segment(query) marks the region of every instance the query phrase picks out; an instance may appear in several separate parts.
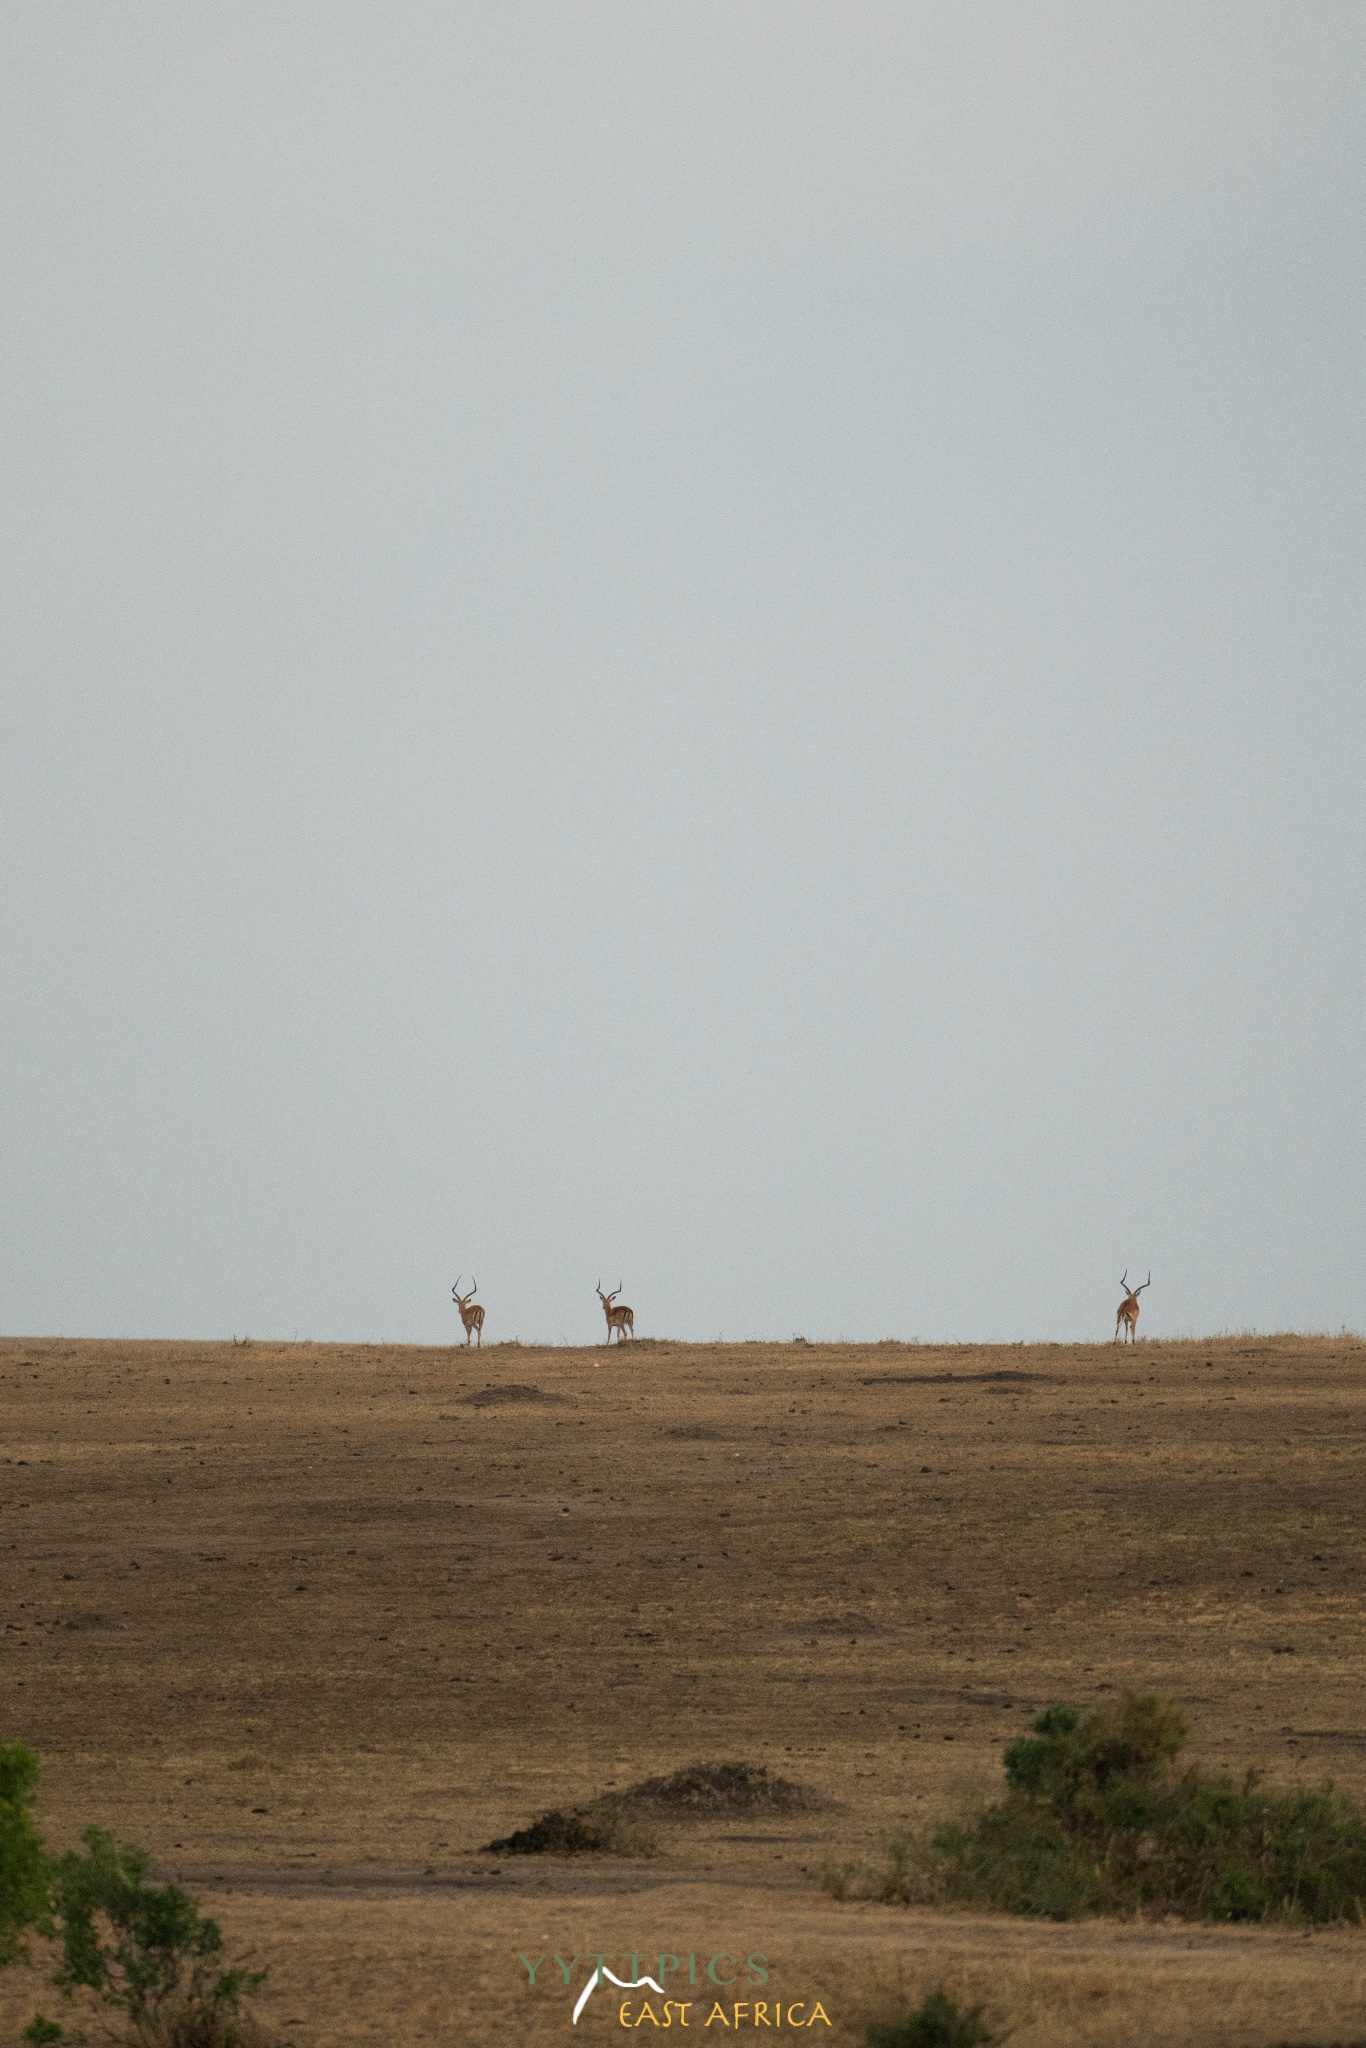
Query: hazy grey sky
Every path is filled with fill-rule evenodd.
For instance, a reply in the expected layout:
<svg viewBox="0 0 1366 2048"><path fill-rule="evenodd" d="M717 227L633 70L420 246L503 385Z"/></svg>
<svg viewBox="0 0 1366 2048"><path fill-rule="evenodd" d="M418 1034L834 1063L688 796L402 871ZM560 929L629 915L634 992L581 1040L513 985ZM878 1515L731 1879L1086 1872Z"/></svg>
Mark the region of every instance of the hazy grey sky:
<svg viewBox="0 0 1366 2048"><path fill-rule="evenodd" d="M11 0L0 11L0 267L3 271L3 1239L0 1324L21 1332L450 1339L455 1274L477 1275L489 1338L599 1336L594 1281L623 1282L642 1333L702 1336L1107 1337L1123 1268L1154 1271L1141 1325L1154 1333L1366 1323L1363 1018L1363 528L1366 8L1345 2L614 0L161 5Z"/></svg>

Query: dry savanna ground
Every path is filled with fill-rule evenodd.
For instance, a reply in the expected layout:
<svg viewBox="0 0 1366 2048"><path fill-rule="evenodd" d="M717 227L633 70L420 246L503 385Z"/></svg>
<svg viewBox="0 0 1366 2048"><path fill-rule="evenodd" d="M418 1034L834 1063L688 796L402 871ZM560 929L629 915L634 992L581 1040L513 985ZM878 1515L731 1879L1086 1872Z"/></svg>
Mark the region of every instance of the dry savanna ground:
<svg viewBox="0 0 1366 2048"><path fill-rule="evenodd" d="M756 1999L829 2013L817 2037L853 2044L879 1991L945 1985L989 2006L1019 2048L1337 2041L1366 2035L1366 1931L1101 1923L1061 1926L837 1902L818 1889L818 1868L999 1779L1001 1746L1056 1697L1085 1705L1129 1685L1167 1689L1187 1703L1200 1760L1366 1789L1361 1506L1366 1344L1282 1335L1116 1348L636 1344L611 1350L3 1341L3 1732L42 1757L41 1824L56 1845L93 1819L149 1847L272 1972L262 2014L300 2046L562 2041L590 1956L680 1959L667 1984L702 2032L714 2000L753 2037ZM650 1861L488 1857L478 1845L558 1806L703 1758L759 1763L812 1787L823 1803L803 1813L669 1827ZM15 1970L0 1981L0 2028L33 2009L42 1982ZM620 2039L619 1993L590 2000L576 2037Z"/></svg>

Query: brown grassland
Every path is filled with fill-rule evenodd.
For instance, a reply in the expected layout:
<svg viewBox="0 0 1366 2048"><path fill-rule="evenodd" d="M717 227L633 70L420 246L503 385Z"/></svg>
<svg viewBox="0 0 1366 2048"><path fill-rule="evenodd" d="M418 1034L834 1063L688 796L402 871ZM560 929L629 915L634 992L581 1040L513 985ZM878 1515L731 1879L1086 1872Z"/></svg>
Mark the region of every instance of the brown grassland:
<svg viewBox="0 0 1366 2048"><path fill-rule="evenodd" d="M40 1824L55 1847L93 1820L147 1846L271 1972L260 2015L300 2046L565 2041L572 2001L554 1961L602 1953L681 1956L698 1958L690 2025L755 1989L705 1985L712 1955L767 1956L766 2000L820 2000L835 2024L819 2038L853 2044L879 1991L944 1985L986 2005L1020 2048L1339 2041L1366 2035L1366 1930L1099 1921L1067 1926L835 1901L818 1887L823 1861L873 1850L887 1830L940 1816L967 1790L999 1784L1001 1747L1054 1698L1084 1706L1128 1686L1168 1690L1186 1703L1197 1761L1366 1790L1361 1517L1366 1346L1354 1338L1242 1337L1133 1346L676 1345L538 1349L6 1340L0 1343L4 1713L0 1731L41 1756ZM478 1848L538 1814L703 1758L764 1764L821 1795L811 1810L669 1826L650 1860L491 1857ZM51 1993L34 1972L0 1978L2 2037ZM598 1989L576 2034L618 2040L619 1993Z"/></svg>

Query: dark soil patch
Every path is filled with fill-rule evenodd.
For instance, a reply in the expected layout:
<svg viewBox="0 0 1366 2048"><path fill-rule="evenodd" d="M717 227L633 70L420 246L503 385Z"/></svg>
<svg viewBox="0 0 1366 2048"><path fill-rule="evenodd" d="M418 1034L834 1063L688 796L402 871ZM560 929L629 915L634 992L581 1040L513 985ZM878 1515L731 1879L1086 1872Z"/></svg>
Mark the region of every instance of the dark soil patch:
<svg viewBox="0 0 1366 2048"><path fill-rule="evenodd" d="M846 1638L869 1635L878 1633L877 1625L866 1616L851 1611L843 1615L825 1616L803 1622L796 1632L802 1635L827 1636Z"/></svg>
<svg viewBox="0 0 1366 2048"><path fill-rule="evenodd" d="M864 1378L863 1385L925 1385L1034 1383L1056 1384L1056 1376L1013 1370L1003 1370L993 1372L969 1374L958 1374L947 1372L931 1374L899 1375L887 1374Z"/></svg>
<svg viewBox="0 0 1366 2048"><path fill-rule="evenodd" d="M546 1392L531 1384L512 1383L505 1385L491 1385L473 1394L462 1397L461 1404L480 1408L518 1403L566 1405L564 1397Z"/></svg>
<svg viewBox="0 0 1366 2048"><path fill-rule="evenodd" d="M722 1441L722 1432L705 1424L693 1424L667 1428L661 1433L668 1439L680 1441Z"/></svg>

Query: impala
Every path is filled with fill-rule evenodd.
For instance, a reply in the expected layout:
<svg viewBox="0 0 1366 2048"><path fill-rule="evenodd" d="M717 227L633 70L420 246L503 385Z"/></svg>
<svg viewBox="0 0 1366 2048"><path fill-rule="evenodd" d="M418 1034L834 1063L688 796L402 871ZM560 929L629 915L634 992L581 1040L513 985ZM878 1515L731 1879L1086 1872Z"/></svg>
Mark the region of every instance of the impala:
<svg viewBox="0 0 1366 2048"><path fill-rule="evenodd" d="M619 1343L628 1332L634 1338L634 1322L633 1311L628 1305L616 1305L616 1295L620 1293L621 1282L616 1290L604 1295L599 1281L596 1290L605 1312L608 1329L607 1341L610 1345L613 1329L617 1332Z"/></svg>
<svg viewBox="0 0 1366 2048"><path fill-rule="evenodd" d="M477 1281L472 1281L470 1292L463 1297L459 1292L460 1281L459 1277L452 1289L453 1298L458 1308L465 1331L467 1346L476 1333L482 1349L482 1329L485 1318L485 1310L483 1306L474 1303L474 1295L477 1291Z"/></svg>
<svg viewBox="0 0 1366 2048"><path fill-rule="evenodd" d="M1130 1342L1136 1342L1136 1325L1139 1314L1138 1296L1151 1282L1151 1271L1146 1282L1132 1290L1127 1290L1127 1268L1120 1284L1126 1290L1126 1294L1117 1311L1117 1315L1114 1341L1119 1342L1121 1325L1126 1325Z"/></svg>

